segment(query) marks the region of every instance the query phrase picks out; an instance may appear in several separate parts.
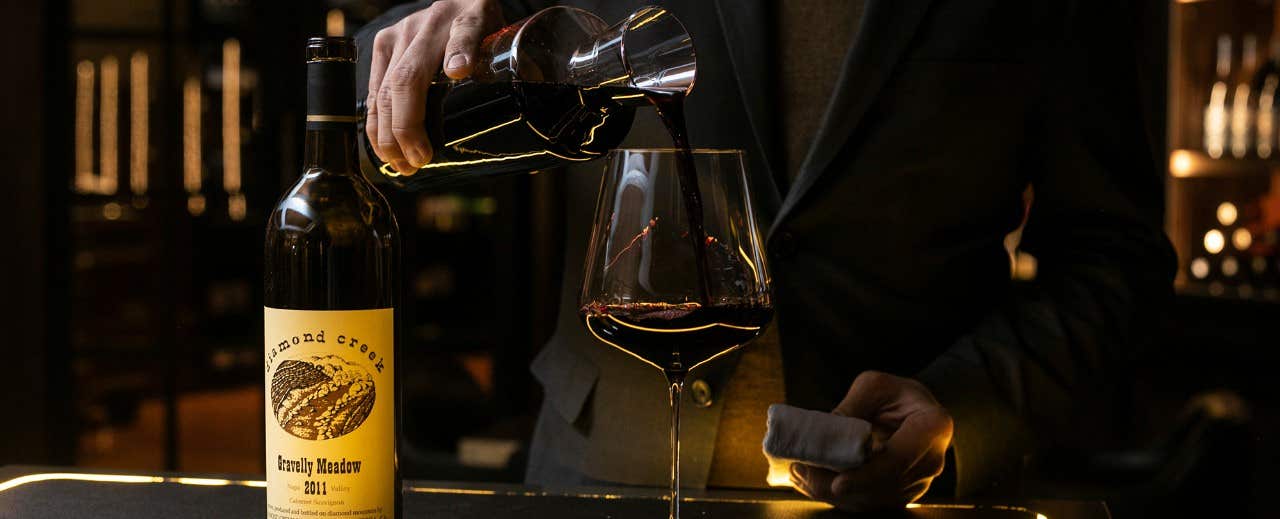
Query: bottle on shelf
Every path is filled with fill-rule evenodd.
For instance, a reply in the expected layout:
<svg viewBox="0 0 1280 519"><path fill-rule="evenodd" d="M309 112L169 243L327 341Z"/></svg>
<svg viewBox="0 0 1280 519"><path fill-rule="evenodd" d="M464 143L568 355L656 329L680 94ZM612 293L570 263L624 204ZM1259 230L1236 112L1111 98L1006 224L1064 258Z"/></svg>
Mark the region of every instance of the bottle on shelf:
<svg viewBox="0 0 1280 519"><path fill-rule="evenodd" d="M311 38L307 44L307 98L303 173L276 206L267 223L264 263L264 389L267 517L282 519L341 516L401 518L401 478L397 463L399 379L395 307L397 303L399 251L397 224L388 202L360 172L356 154L355 43L348 37Z"/></svg>
<svg viewBox="0 0 1280 519"><path fill-rule="evenodd" d="M1277 144L1277 135L1276 128L1278 120L1276 110L1280 107L1275 103L1277 91L1280 86L1280 33L1273 36L1269 46L1268 59L1262 62L1253 78L1253 88L1257 91L1255 112L1255 148L1258 157L1264 159L1270 158Z"/></svg>
<svg viewBox="0 0 1280 519"><path fill-rule="evenodd" d="M1220 158L1225 150L1229 136L1229 114L1227 104L1229 93L1228 81L1231 69L1231 36L1224 34L1219 36L1217 41L1216 78L1211 87L1209 101L1204 110L1204 119L1203 138L1205 150L1212 158Z"/></svg>
<svg viewBox="0 0 1280 519"><path fill-rule="evenodd" d="M1242 37L1241 50L1241 67L1237 75L1238 80L1232 96L1230 123L1230 135L1232 155L1237 158L1243 158L1248 155L1254 144L1252 134L1254 118L1252 93L1251 89L1252 75L1257 68L1257 40L1255 34L1247 34Z"/></svg>

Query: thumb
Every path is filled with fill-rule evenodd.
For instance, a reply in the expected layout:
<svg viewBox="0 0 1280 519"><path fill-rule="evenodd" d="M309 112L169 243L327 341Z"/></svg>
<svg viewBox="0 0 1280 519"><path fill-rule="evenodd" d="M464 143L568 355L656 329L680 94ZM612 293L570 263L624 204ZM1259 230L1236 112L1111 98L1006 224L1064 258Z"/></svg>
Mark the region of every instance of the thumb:
<svg viewBox="0 0 1280 519"><path fill-rule="evenodd" d="M870 421L874 419L880 409L892 402L901 384L899 377L876 371L865 371L856 377L845 397L833 410L833 414L858 418Z"/></svg>

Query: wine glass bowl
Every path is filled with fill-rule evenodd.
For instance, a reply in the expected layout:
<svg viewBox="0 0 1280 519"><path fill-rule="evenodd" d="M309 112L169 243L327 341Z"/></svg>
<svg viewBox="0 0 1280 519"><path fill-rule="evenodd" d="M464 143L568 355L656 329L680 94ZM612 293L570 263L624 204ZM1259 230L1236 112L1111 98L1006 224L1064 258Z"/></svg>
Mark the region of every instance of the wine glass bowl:
<svg viewBox="0 0 1280 519"><path fill-rule="evenodd" d="M672 479L671 518L678 518L679 399L687 372L742 346L762 333L773 317L768 267L752 206L741 150L621 149L610 152L596 207L580 299L580 314L587 329L597 339L661 370L667 378L672 411Z"/></svg>

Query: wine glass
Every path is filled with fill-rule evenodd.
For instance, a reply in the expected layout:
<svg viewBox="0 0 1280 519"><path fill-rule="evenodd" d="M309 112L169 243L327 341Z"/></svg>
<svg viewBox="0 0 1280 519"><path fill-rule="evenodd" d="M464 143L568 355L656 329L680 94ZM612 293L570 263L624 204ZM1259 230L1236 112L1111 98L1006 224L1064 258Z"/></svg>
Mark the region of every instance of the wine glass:
<svg viewBox="0 0 1280 519"><path fill-rule="evenodd" d="M621 149L610 152L595 212L580 301L580 313L586 327L598 340L621 350L662 371L668 383L671 414L671 472L670 519L678 519L680 499L679 470L680 398L687 372L740 347L763 332L773 315L768 269L754 215L741 150Z"/></svg>

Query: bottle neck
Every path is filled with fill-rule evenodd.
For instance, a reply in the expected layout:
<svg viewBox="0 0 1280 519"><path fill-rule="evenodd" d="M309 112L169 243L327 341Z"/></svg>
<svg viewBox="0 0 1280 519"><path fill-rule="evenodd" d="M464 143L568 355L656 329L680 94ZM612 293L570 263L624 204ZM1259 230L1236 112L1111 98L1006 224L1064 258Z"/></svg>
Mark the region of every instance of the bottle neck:
<svg viewBox="0 0 1280 519"><path fill-rule="evenodd" d="M304 151L304 166L308 169L321 169L340 174L356 174L359 170L356 153L356 127L354 123L346 122L330 122L318 123L308 121L306 129Z"/></svg>
<svg viewBox="0 0 1280 519"><path fill-rule="evenodd" d="M322 55L309 60L307 64L307 89L304 158L304 165L308 168L319 168L338 174L354 174L359 171L355 149L356 143L356 123L360 118L356 115L355 66L352 47L340 45L351 43L345 40L334 42L334 47L317 49Z"/></svg>

